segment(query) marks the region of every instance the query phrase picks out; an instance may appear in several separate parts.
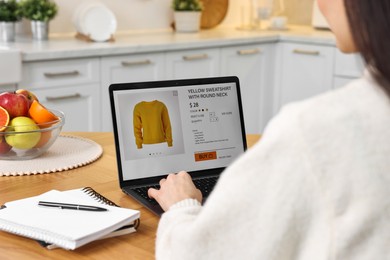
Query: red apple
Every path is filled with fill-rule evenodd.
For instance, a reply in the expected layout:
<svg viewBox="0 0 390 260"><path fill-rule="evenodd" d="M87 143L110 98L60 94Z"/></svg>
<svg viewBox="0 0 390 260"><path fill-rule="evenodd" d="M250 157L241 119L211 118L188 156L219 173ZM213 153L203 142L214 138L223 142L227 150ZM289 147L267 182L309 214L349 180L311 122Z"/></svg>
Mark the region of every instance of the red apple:
<svg viewBox="0 0 390 260"><path fill-rule="evenodd" d="M29 107L33 101L34 100L39 101L36 95L32 92L28 90L24 89L19 89L15 91L15 93L25 95L29 102Z"/></svg>
<svg viewBox="0 0 390 260"><path fill-rule="evenodd" d="M2 135L0 135L0 154L4 154L11 150L12 147L6 142L4 136Z"/></svg>
<svg viewBox="0 0 390 260"><path fill-rule="evenodd" d="M7 110L11 118L17 117L20 116L28 116L29 105L29 101L25 95L19 94L11 92L4 92L0 94L0 106Z"/></svg>

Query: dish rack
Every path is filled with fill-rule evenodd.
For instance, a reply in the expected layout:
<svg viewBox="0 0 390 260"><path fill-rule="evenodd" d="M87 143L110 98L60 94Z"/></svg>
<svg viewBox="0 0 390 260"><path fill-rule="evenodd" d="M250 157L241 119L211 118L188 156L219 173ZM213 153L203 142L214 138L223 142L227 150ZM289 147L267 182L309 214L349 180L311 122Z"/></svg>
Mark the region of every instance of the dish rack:
<svg viewBox="0 0 390 260"><path fill-rule="evenodd" d="M91 35L86 35L82 33L78 32L77 32L75 36L76 39L81 40L87 42L98 42L94 40L89 36ZM113 34L111 34L110 38L104 42L115 42L115 39Z"/></svg>

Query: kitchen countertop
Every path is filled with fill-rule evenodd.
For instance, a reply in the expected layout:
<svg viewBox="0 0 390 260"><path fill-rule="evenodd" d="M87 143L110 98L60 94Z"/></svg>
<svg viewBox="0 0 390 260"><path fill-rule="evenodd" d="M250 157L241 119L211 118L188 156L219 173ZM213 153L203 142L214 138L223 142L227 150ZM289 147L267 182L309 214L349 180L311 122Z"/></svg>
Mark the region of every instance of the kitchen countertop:
<svg viewBox="0 0 390 260"><path fill-rule="evenodd" d="M218 47L223 46L267 42L271 43L280 41L289 42L310 43L324 45L335 46L335 39L332 33L326 30L316 30L308 26L290 26L289 30L281 31L262 30L248 31L240 30L233 28L219 28L208 30L202 30L198 33L176 33L169 30L160 31L130 32L116 32L114 42L103 42L98 43L92 42L86 42L75 38L74 34L52 34L48 41L39 42L31 40L31 37L17 38L15 42L9 43L0 43L0 48L7 47L20 50L22 54L22 62L71 58L96 57L114 55L118 55L151 52L179 50Z"/></svg>

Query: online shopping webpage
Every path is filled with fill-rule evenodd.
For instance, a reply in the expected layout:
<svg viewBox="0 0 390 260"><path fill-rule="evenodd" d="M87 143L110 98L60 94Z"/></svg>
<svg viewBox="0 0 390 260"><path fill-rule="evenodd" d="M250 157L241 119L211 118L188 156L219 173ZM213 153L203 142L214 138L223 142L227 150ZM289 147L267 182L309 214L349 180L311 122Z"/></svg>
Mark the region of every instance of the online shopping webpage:
<svg viewBox="0 0 390 260"><path fill-rule="evenodd" d="M236 83L231 83L146 89L139 89L115 91L115 107L122 168L124 180L136 179L167 174L183 170L188 171L195 171L213 168L225 167L244 152L237 94Z"/></svg>

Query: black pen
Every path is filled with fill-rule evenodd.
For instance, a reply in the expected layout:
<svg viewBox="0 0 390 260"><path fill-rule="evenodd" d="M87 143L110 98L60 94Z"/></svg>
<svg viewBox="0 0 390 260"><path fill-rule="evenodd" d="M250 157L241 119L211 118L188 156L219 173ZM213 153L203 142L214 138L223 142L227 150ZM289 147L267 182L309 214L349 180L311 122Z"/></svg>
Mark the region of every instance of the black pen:
<svg viewBox="0 0 390 260"><path fill-rule="evenodd" d="M64 203L51 202L43 201L39 201L38 204L40 206L49 207L53 207L61 209L81 210L86 211L107 211L107 209L105 208L93 206L85 205L72 204Z"/></svg>

